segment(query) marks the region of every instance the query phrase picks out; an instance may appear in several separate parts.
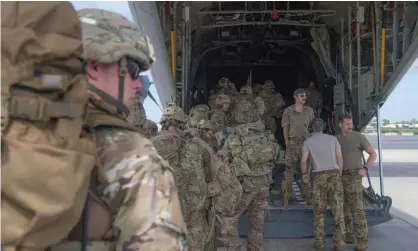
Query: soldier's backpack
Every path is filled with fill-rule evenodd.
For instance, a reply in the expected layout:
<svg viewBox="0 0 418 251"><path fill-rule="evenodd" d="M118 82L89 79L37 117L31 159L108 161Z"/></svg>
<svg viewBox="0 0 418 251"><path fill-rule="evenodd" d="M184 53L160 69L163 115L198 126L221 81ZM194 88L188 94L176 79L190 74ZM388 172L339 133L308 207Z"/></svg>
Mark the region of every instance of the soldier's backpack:
<svg viewBox="0 0 418 251"><path fill-rule="evenodd" d="M3 2L1 12L2 51L1 56L1 106L2 177L1 181L2 227L1 240L3 249L14 248L18 250L43 250L65 238L80 218L86 199L91 173L95 163L95 147L92 141L83 135L83 123L88 97L87 84L82 73L82 63L79 58L82 54L81 27L78 17L70 2L45 2L39 3L17 2Z"/></svg>
<svg viewBox="0 0 418 251"><path fill-rule="evenodd" d="M242 190L241 185L237 179L235 169L222 160L213 150L208 143L200 139L199 140L200 144L207 150L210 155L211 166L210 171L210 179L211 181L208 185L208 196L212 198L212 209L215 213L223 215L231 216L234 212L238 204L242 194Z"/></svg>
<svg viewBox="0 0 418 251"><path fill-rule="evenodd" d="M275 141L274 135L267 131L261 131L256 129L253 124L247 124L245 125L241 125L237 127L235 132L239 137L241 142L242 148L240 153L240 158L246 162L248 166L251 171L251 176L262 175L270 172L274 162L277 158L279 153L279 145Z"/></svg>
<svg viewBox="0 0 418 251"><path fill-rule="evenodd" d="M164 159L169 162L169 163L172 168L175 173L180 164L180 158L179 151L182 146L184 142L181 136L171 132L167 130L162 130L154 137L150 139L156 149L159 155ZM177 176L176 174L173 176Z"/></svg>
<svg viewBox="0 0 418 251"><path fill-rule="evenodd" d="M242 95L238 95L235 100L231 104L231 106L228 114L229 116L229 123L234 126L245 123L252 122L247 120L250 118L257 117L258 115L257 105L254 101L254 100L248 98Z"/></svg>
<svg viewBox="0 0 418 251"><path fill-rule="evenodd" d="M163 130L152 139L153 144L160 156L167 160L172 168L175 179L179 192L179 196L182 202L182 208L183 214L186 219L193 212L197 210L203 210L207 205L207 190L203 166L198 166L198 163L203 163L203 154L198 146L196 141L197 139L190 130L186 130L182 135L176 134L166 130ZM187 157L187 161L183 160Z"/></svg>
<svg viewBox="0 0 418 251"><path fill-rule="evenodd" d="M197 128L198 125L201 120L207 120L209 119L209 115L210 109L208 105L204 104L199 104L192 108L190 112L188 124L187 126L190 128Z"/></svg>

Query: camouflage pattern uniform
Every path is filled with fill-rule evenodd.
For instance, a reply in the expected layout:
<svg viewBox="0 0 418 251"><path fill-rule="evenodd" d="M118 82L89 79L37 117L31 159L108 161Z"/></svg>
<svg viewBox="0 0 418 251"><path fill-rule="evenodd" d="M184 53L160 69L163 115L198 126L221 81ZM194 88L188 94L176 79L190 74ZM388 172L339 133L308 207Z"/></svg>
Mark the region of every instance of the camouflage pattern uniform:
<svg viewBox="0 0 418 251"><path fill-rule="evenodd" d="M112 206L111 227L106 236L99 239L89 239L86 250L185 250L186 246L185 241L186 228L182 214L176 186L170 166L159 156L149 140L143 135L134 130L125 129L121 127L108 126L96 128L95 135L99 160L104 169L107 183L90 189L105 203ZM120 15L109 11L94 9L85 9L78 12L83 25L84 53L84 58L104 64L112 64L128 58L135 60L143 71L148 69L154 60L152 48L147 39L140 32L136 25ZM52 247L53 250L66 250L62 245L57 247ZM120 76L119 85L124 84L124 76ZM93 227L102 222L88 222ZM74 246L73 250L79 249L79 243ZM125 119L120 123L129 125ZM103 102L108 101L103 95ZM100 219L104 222L108 219Z"/></svg>
<svg viewBox="0 0 418 251"><path fill-rule="evenodd" d="M197 127L201 120L208 120L209 118L210 109L208 105L204 104L200 104L195 106L190 110L189 117L189 119L187 123L187 127L190 128L197 128Z"/></svg>
<svg viewBox="0 0 418 251"><path fill-rule="evenodd" d="M219 80L217 85L216 88L215 94L214 94L209 97L208 104L211 109L216 109L216 99L219 94L227 94L229 91L229 79L228 79L224 77Z"/></svg>
<svg viewBox="0 0 418 251"><path fill-rule="evenodd" d="M295 110L295 105L291 105L284 110L282 120L282 128L288 130L289 143L286 149L286 154L285 159L286 169L284 173L284 180L282 184L282 189L284 206L287 207L290 198L292 194L292 183L295 171L300 169L300 162L303 144L310 134L308 130L308 126L314 117L314 113L311 107L304 106L304 111L300 113ZM303 198L308 204L310 203L309 186L301 182L301 193ZM296 95L305 91L302 89L297 89L293 94Z"/></svg>
<svg viewBox="0 0 418 251"><path fill-rule="evenodd" d="M266 106L266 110L263 115L263 119L266 126L266 129L270 130L274 135L277 127L277 119L280 119L282 115L282 107L284 106L284 102L282 96L278 93L275 92L275 87L272 81L268 80L264 84L263 88L258 95L262 98Z"/></svg>
<svg viewBox="0 0 418 251"><path fill-rule="evenodd" d="M234 132L228 139L220 153L230 155L232 159L231 165L235 168L236 174L242 185L243 193L234 215L227 220L229 224L230 229L223 229L222 238L229 250L240 250L240 242L237 223L240 216L247 210L249 218L249 229L247 241L247 250L251 251L260 250L263 241L264 223L265 217L268 212L269 187L271 182L271 176L273 165L273 160L276 159L279 152L279 147L273 135L268 131L264 131L264 126L257 123L259 116L256 110L251 107L247 106L241 108L241 116L239 121L241 124L236 127Z"/></svg>
<svg viewBox="0 0 418 251"><path fill-rule="evenodd" d="M220 146L222 140L226 137L225 132L225 126L229 123L228 120L227 111L226 113L223 109L225 103L226 104L230 105L231 101L229 97L225 94L221 94L217 97L216 102L216 109L214 109L211 113L209 118L212 124L213 124L215 136L212 140L216 141L216 146Z"/></svg>
<svg viewBox="0 0 418 251"><path fill-rule="evenodd" d="M142 128L149 138L151 138L157 135L158 131L158 127L156 123L155 122L148 119L146 119L146 121Z"/></svg>
<svg viewBox="0 0 418 251"><path fill-rule="evenodd" d="M182 210L187 227L188 232L187 239L189 250L198 251L205 251L213 248L213 235L214 229L211 231L208 219L208 212L211 202L208 191L210 160L210 153L200 144L201 140L196 135L196 128L188 129L184 131L187 118L182 109L176 106L170 106L164 110L162 120L161 118L162 129L152 141L157 150L174 168L174 176L179 188L179 194Z"/></svg>
<svg viewBox="0 0 418 251"><path fill-rule="evenodd" d="M344 136L340 134L336 136L341 146L344 164L343 163L342 181L344 192L344 218L346 231L346 235L345 239L346 243L355 243L357 240L357 250L366 250L368 246L368 229L367 218L364 210L362 177L358 173L362 167L361 158L363 151L370 147L370 143L364 135L356 131L352 131L348 135Z"/></svg>
<svg viewBox="0 0 418 251"><path fill-rule="evenodd" d="M313 187L313 197L314 219L314 224L315 244L318 249L323 249L325 238L324 227L324 223L327 210L327 207L330 206L333 218L334 234L334 250L337 251L343 250L345 226L344 226L343 203L343 191L341 177L339 170L325 171L313 173L314 180Z"/></svg>

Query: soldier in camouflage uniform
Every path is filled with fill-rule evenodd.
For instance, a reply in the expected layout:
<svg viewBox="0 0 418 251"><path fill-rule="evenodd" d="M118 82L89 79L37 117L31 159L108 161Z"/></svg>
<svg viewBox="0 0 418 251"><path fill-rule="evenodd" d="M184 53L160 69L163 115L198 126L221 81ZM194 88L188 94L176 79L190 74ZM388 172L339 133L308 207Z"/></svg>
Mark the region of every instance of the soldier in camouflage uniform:
<svg viewBox="0 0 418 251"><path fill-rule="evenodd" d="M336 136L341 146L344 164L343 163L342 181L344 192L344 210L346 234L345 241L347 243L356 243L357 240L356 250L362 251L367 249L368 245L368 231L367 220L364 209L362 177L366 175L369 168L372 167L377 157L377 155L373 147L369 142L365 135L359 132L353 131L353 122L351 114L342 114L339 119L339 125L342 132ZM363 151L366 151L369 156L365 164L362 165Z"/></svg>
<svg viewBox="0 0 418 251"><path fill-rule="evenodd" d="M182 210L187 227L188 233L187 238L189 250L198 251L205 251L213 248L213 238L214 228L211 231L208 220L209 215L208 213L211 203L208 185L210 179L209 175L210 155L206 148L202 146L200 137L199 139L195 133L197 128L186 129L187 118L183 110L177 106L169 106L163 111L163 115L161 120L162 130L151 140L158 152L164 158L168 160L173 169L176 182L179 188L179 194Z"/></svg>
<svg viewBox="0 0 418 251"><path fill-rule="evenodd" d="M207 120L209 119L210 109L208 105L204 104L200 104L191 108L189 115L189 119L187 123L187 127L190 128L197 128L201 120Z"/></svg>
<svg viewBox="0 0 418 251"><path fill-rule="evenodd" d="M308 185L309 181L309 175L307 166L309 157L312 164L312 177L314 178L313 189L314 228L315 244L315 248L323 251L325 242L324 223L328 205L331 209L333 218L334 234L334 251L342 251L344 244L344 234L345 228L344 224L343 203L343 190L341 180L341 175L343 164L343 159L339 142L334 136L323 134L324 122L321 118L315 118L311 124L313 135L304 142L301 163L301 170L304 184Z"/></svg>
<svg viewBox="0 0 418 251"><path fill-rule="evenodd" d="M256 96L258 96L261 91L262 91L263 87L263 85L259 84L255 84L253 87L253 94Z"/></svg>
<svg viewBox="0 0 418 251"><path fill-rule="evenodd" d="M224 94L219 94L216 100L216 109L214 109L211 113L209 118L212 123L214 127L215 133L215 139L217 142L216 146L220 146L222 141L226 136L225 127L228 123L228 116L227 116L229 108L231 102L230 98L226 95Z"/></svg>
<svg viewBox="0 0 418 251"><path fill-rule="evenodd" d="M89 218L87 250L185 250L186 246L185 236L187 232L171 167L158 154L150 141L127 122L127 107L132 106L132 98L140 87L139 73L148 69L155 60L152 47L147 38L143 36L136 25L117 13L98 9L83 9L78 12L83 27L85 70L92 97L90 102L87 125L95 128L93 132L97 147L97 154L107 182L98 186L92 186L90 195L102 201L91 209L90 215L96 215L97 205L111 205L110 215L103 215L98 219ZM79 242L70 242L51 247L51 250L79 250ZM98 228L104 234L91 236L90 231L97 232ZM110 229L105 228L106 222L110 222Z"/></svg>
<svg viewBox="0 0 418 251"><path fill-rule="evenodd" d="M142 127L144 131L147 135L150 138L155 137L157 135L158 131L158 127L156 123L155 122L148 119L146 119L146 121L144 125Z"/></svg>
<svg viewBox="0 0 418 251"><path fill-rule="evenodd" d="M277 127L277 119L280 119L282 115L282 107L284 106L284 102L282 97L280 93L275 92L275 86L271 80L267 80L264 85L262 90L258 94L263 100L265 104L266 109L263 115L263 119L266 126L266 129L270 130L274 135Z"/></svg>
<svg viewBox="0 0 418 251"><path fill-rule="evenodd" d="M239 202L235 213L228 221L230 228L223 229L222 236L229 250L240 250L240 242L238 230L238 219L247 209L249 218L249 229L247 241L247 251L253 251L260 250L263 241L264 221L268 211L269 186L271 182L271 175L274 161L279 153L279 147L274 137L270 131L264 131L264 125L257 123L259 116L258 111L251 106L244 106L240 108L240 116L235 117L239 125L235 127L235 131L227 140L223 148L219 153L231 156L232 161L231 164L236 171L237 178L241 181L243 193Z"/></svg>
<svg viewBox="0 0 418 251"><path fill-rule="evenodd" d="M230 82L228 78L227 78L224 77L219 80L217 85L216 87L215 94L214 94L209 97L208 104L211 109L216 109L216 99L218 95L222 94L226 94L230 91L229 88L229 82Z"/></svg>
<svg viewBox="0 0 418 251"><path fill-rule="evenodd" d="M311 107L314 111L314 113L315 117L319 118L320 117L323 106L323 98L321 92L316 88L315 83L311 81L309 84L309 88L307 90L309 93L309 95L307 99L306 105Z"/></svg>
<svg viewBox="0 0 418 251"><path fill-rule="evenodd" d="M284 174L284 179L282 185L283 202L285 207L287 207L292 193L292 183L295 172L299 167L300 160L302 152L302 147L304 142L309 136L308 126L314 117L313 109L305 105L307 94L304 89L298 89L294 91L294 96L295 104L288 107L283 111L282 123L283 131L286 147L286 157L285 155L286 168ZM310 205L309 187L302 182L301 187L302 198Z"/></svg>

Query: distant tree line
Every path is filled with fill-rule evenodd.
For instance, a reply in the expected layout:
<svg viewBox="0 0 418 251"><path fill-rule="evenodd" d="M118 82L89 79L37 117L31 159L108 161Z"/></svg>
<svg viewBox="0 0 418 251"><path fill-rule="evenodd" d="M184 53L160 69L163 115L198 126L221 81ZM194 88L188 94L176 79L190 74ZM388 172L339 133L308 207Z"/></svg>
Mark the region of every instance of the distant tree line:
<svg viewBox="0 0 418 251"><path fill-rule="evenodd" d="M396 124L418 124L418 120L414 119L413 119L409 121L407 121L393 122ZM383 125L387 125L391 124L391 121L387 119L383 119L382 121Z"/></svg>

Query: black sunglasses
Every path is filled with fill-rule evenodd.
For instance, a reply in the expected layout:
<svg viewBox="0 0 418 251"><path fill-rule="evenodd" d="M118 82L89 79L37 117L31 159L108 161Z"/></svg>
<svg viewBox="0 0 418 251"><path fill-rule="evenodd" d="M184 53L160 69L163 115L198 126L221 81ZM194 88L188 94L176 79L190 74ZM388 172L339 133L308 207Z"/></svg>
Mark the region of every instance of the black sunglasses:
<svg viewBox="0 0 418 251"><path fill-rule="evenodd" d="M141 73L140 67L138 62L132 59L128 58L127 61L127 70L133 80L137 80L139 78L139 74Z"/></svg>

